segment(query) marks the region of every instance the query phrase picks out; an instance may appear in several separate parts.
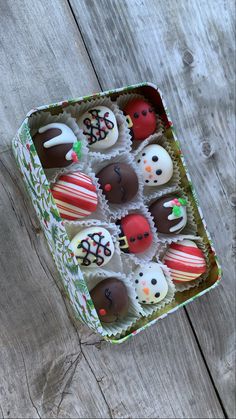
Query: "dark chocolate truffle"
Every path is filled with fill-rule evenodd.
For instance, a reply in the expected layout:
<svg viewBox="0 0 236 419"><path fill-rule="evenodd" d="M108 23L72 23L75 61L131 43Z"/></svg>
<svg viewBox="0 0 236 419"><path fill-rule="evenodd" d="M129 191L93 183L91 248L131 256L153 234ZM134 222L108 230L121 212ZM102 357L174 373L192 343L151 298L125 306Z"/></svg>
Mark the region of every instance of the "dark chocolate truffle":
<svg viewBox="0 0 236 419"><path fill-rule="evenodd" d="M92 299L96 310L99 317L102 322L107 323L115 322L123 318L127 315L128 311L129 305L128 295L126 287L121 281L115 278L106 278L97 285L95 287L90 293Z"/></svg>
<svg viewBox="0 0 236 419"><path fill-rule="evenodd" d="M169 195L161 198L152 203L149 209L153 217L157 232L165 234L177 234L186 226L187 220L186 204L187 204L185 199Z"/></svg>
<svg viewBox="0 0 236 419"><path fill-rule="evenodd" d="M130 201L137 193L139 185L138 182L138 178L134 170L129 165L125 163L112 163L105 167L96 175L108 202L118 204L124 203Z"/></svg>
<svg viewBox="0 0 236 419"><path fill-rule="evenodd" d="M37 132L33 137L33 141L40 160L43 167L47 169L50 168L65 167L71 164L73 161L72 154L73 156L73 145L77 140L76 136L71 129L66 124L60 123L51 123L47 125L39 128Z"/></svg>

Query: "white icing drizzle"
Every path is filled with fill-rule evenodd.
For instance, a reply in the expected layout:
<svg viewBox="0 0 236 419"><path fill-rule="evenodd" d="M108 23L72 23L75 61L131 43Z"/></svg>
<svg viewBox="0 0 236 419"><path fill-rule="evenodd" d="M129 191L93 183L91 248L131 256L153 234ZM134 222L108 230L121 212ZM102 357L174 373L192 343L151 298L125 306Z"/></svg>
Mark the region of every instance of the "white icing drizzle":
<svg viewBox="0 0 236 419"><path fill-rule="evenodd" d="M70 143L74 144L77 140L76 136L75 135L71 129L66 125L62 123L50 123L38 129L38 131L40 134L45 132L50 129L58 129L62 132L59 135L45 142L43 145L45 148L49 148L62 144L70 144ZM65 159L69 161L72 160L72 154L73 148L66 153Z"/></svg>
<svg viewBox="0 0 236 419"><path fill-rule="evenodd" d="M182 218L179 223L169 229L170 232L173 233L179 230L180 231L184 228L187 222L187 215L186 210L184 206L180 206L181 215L179 216L177 216L172 213L168 216L168 220L172 221L173 220L180 218ZM166 208L171 207L173 208L172 200L167 202L162 205Z"/></svg>

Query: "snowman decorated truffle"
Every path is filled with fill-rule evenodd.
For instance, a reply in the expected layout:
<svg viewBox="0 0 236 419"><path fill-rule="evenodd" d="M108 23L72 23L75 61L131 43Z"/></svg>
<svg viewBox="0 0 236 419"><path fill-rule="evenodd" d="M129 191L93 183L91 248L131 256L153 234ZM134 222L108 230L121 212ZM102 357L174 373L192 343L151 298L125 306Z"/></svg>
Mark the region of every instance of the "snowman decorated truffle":
<svg viewBox="0 0 236 419"><path fill-rule="evenodd" d="M138 301L142 304L156 304L163 300L166 296L168 292L168 284L165 276L161 266L155 262L151 262L145 266L137 268L134 272L134 282Z"/></svg>
<svg viewBox="0 0 236 419"><path fill-rule="evenodd" d="M93 151L102 151L107 149L113 146L117 142L119 134L118 129L117 123L115 115L112 110L107 107L103 106L95 106L97 107L91 108L81 115L78 120L78 124L86 138L88 143L88 147Z"/></svg>
<svg viewBox="0 0 236 419"><path fill-rule="evenodd" d="M160 186L165 184L172 178L173 172L173 163L171 158L167 151L161 146L156 144L152 144L143 148L143 150L138 154L136 158L137 166L139 169L143 178L145 185L149 187L154 186Z"/></svg>

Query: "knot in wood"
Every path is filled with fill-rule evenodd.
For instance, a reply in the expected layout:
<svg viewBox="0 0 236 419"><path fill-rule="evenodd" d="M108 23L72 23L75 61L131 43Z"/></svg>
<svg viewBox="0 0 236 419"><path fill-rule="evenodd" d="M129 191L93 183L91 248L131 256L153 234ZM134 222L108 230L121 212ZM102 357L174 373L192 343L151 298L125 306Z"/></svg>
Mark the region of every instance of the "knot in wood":
<svg viewBox="0 0 236 419"><path fill-rule="evenodd" d="M230 204L234 207L236 206L236 194L234 193L232 193L229 197Z"/></svg>
<svg viewBox="0 0 236 419"><path fill-rule="evenodd" d="M186 49L184 52L183 57L183 59L182 57L184 63L190 66L193 63L194 59L192 52L190 50Z"/></svg>
<svg viewBox="0 0 236 419"><path fill-rule="evenodd" d="M208 141L202 141L200 145L202 154L204 158L208 159L208 158L212 157L215 151L214 149Z"/></svg>

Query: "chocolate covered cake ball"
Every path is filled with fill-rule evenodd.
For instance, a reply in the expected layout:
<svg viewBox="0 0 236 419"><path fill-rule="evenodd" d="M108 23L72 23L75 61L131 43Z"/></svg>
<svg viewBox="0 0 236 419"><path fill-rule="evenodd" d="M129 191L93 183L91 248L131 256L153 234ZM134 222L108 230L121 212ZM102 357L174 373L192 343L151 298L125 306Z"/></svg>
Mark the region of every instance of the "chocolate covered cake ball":
<svg viewBox="0 0 236 419"><path fill-rule="evenodd" d="M96 174L104 194L107 200L111 203L120 204L125 203L131 200L137 194L139 185L138 182L138 178L135 172L132 167L125 163L113 163L106 166Z"/></svg>
<svg viewBox="0 0 236 419"><path fill-rule="evenodd" d="M168 291L168 284L165 276L161 266L155 262L149 262L148 264L138 268L134 272L134 278L135 288L137 293L138 299L141 304L156 304L163 300L166 296Z"/></svg>
<svg viewBox="0 0 236 419"><path fill-rule="evenodd" d="M127 119L129 123L131 133L133 140L140 141L144 140L155 132L156 128L156 118L155 111L149 103L143 99L138 98L130 101L123 109L124 113L128 118Z"/></svg>
<svg viewBox="0 0 236 419"><path fill-rule="evenodd" d="M128 313L129 306L129 302L128 295L126 287L123 282L115 278L107 278L100 282L90 293L92 299L96 310L99 317L102 322L107 323L115 322L125 317Z"/></svg>
<svg viewBox="0 0 236 419"><path fill-rule="evenodd" d="M153 237L151 231L150 226L147 220L143 215L137 214L129 214L121 219L118 224L119 224L121 232L119 236L120 248L123 252L136 254L141 253L147 250L151 246Z"/></svg>
<svg viewBox="0 0 236 419"><path fill-rule="evenodd" d="M183 283L191 281L196 279L200 276L205 273L207 268L205 258L202 250L198 247L196 243L191 240L184 239L186 240L175 242L177 243L171 243L162 261L167 265L170 270L171 275L175 283Z"/></svg>
<svg viewBox="0 0 236 419"><path fill-rule="evenodd" d="M71 249L75 255L80 265L87 268L93 268L100 267L105 265L109 262L113 255L115 250L114 246L110 232L106 229L97 225L96 227L89 227L82 230L78 233L75 236L71 241L70 246Z"/></svg>
<svg viewBox="0 0 236 419"><path fill-rule="evenodd" d="M33 141L40 160L43 167L47 169L51 168L64 167L70 165L73 161L73 146L77 139L75 135L71 129L65 123L51 123L44 126L40 127L36 133L33 137Z"/></svg>
<svg viewBox="0 0 236 419"><path fill-rule="evenodd" d="M153 202L149 208L150 213L153 217L157 232L165 234L177 234L181 232L186 225L187 221L187 216L186 207L187 203L185 199L174 196L165 196Z"/></svg>
<svg viewBox="0 0 236 419"><path fill-rule="evenodd" d="M61 175L57 180L51 187L51 192L59 211L62 218L69 220L77 220L89 216L92 212L96 211L98 203L98 198L95 185L92 182L91 178L87 175L79 171L74 171L76 172L66 173Z"/></svg>
<svg viewBox="0 0 236 419"><path fill-rule="evenodd" d="M145 186L158 186L166 184L171 178L173 174L173 165L172 160L170 156L166 150L161 146L156 144L152 144L143 148L143 150L136 156L137 167L140 171L142 175L144 182Z"/></svg>
<svg viewBox="0 0 236 419"><path fill-rule="evenodd" d="M86 111L83 115L79 117L78 122L79 127L83 130L83 132L87 139L89 148L93 151L101 151L107 149L111 147L115 144L118 139L119 134L118 129L117 123L115 115L112 110L104 106L99 105Z"/></svg>

